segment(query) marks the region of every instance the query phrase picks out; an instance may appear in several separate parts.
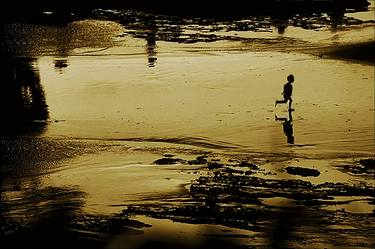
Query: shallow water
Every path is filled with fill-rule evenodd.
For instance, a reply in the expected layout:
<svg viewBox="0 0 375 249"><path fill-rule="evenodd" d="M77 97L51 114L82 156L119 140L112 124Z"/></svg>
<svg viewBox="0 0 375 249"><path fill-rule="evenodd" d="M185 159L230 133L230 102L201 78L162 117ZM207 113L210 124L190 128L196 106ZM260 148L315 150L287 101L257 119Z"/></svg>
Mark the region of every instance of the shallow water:
<svg viewBox="0 0 375 249"><path fill-rule="evenodd" d="M295 112L292 113L294 126L295 145L307 145L301 149L297 147L292 149L304 153L314 152L322 154L330 152L373 152L373 114L374 90L373 81L374 70L372 66L357 65L331 60L323 62L307 55L294 55L278 53L255 54L251 53L232 54L218 53L218 55L181 57L169 56L159 58L156 68L149 69L143 62L144 58L130 58L118 56L102 58L99 65L96 58L70 58L70 65L60 78L50 65L51 58L39 59L39 66L52 120L63 121L51 124L45 134L49 136L63 136L71 138L129 140L179 140L183 144L191 140L199 145L200 141L231 149L250 152L255 151L269 152L291 150L286 145L281 123L275 121L275 115L287 118L286 105L274 108L274 100L278 98L286 73L293 72L296 76L294 94Z"/></svg>
<svg viewBox="0 0 375 249"><path fill-rule="evenodd" d="M290 20L284 31L280 32L280 20L250 18L231 23L202 20L178 21L158 16L151 23L143 22L143 13L121 13L123 21L92 19L72 22L65 26L14 23L5 25L2 35L2 61L9 65L2 68L9 82L20 83L20 96L12 97L14 88L4 88L4 99L9 100L9 110L4 117L10 124L3 132L1 144L5 152L3 188L8 210L7 217L27 219L64 205L94 214L115 214L132 205L174 205L178 207L197 202L190 197L190 187L200 176L211 175L205 164L199 166L182 163L155 166L154 161L167 153L189 161L200 155L207 155L214 161L244 160L257 163L262 169L254 175L263 179L303 180L318 185L326 182L360 185L373 189L375 182L367 175L351 174L340 169L339 165L356 164L360 158L374 158L374 64L367 61L344 60L328 57L321 51L347 45L374 41L374 22L369 16L373 11L373 4L370 12L347 14L340 25L327 24L328 16L306 19L297 17ZM334 199L321 209L328 211L345 210L352 214L370 215L374 208L369 195L362 196L328 196ZM286 105L274 106L275 100L281 98L282 87L291 72L295 77L293 96L294 110L289 116ZM173 230L202 229L206 227L189 224L189 217L177 224L141 216L141 221L152 223L157 233L160 224ZM290 176L284 168L291 165L317 169L321 174L317 177ZM290 205L290 199L277 196L262 199L262 205L275 206ZM26 130L38 127L35 133L20 132L14 120L26 125ZM106 16L119 15L116 11L103 11ZM16 127L16 137L6 133ZM214 232L222 227L212 225ZM130 22L133 14L138 21ZM315 25L308 29L303 25ZM245 22L247 28L240 29Z"/></svg>
<svg viewBox="0 0 375 249"><path fill-rule="evenodd" d="M164 32L161 26L150 31L140 23L141 29L131 30L128 26L109 21L85 20L71 23L66 27L40 26L19 24L9 25L8 29L15 32L17 40L23 41L25 47L9 46L17 54L36 57L31 65L39 76L48 107L50 122L44 136L104 140L154 141L222 148L226 151L257 152L286 152L327 155L331 153L372 153L374 148L374 107L374 67L369 65L331 59L325 59L309 54L309 50L352 43L366 42L374 37L373 24L342 25L337 30L325 25L317 31L290 26L281 35L269 24L270 30L242 31L233 34L229 31L207 32L224 37L217 41L207 42L198 41L191 44L164 41L160 33ZM282 87L289 73L295 74L294 92L293 133L295 144L292 148L286 144L281 121L275 121L275 117L289 119L285 105L274 107L274 100L281 98ZM192 32L199 38L207 33L205 25L186 25L180 27L182 34ZM231 35L249 40L233 41ZM173 23L161 24L166 29L173 27ZM12 36L7 42L14 43ZM230 24L224 23L224 27L229 28Z"/></svg>

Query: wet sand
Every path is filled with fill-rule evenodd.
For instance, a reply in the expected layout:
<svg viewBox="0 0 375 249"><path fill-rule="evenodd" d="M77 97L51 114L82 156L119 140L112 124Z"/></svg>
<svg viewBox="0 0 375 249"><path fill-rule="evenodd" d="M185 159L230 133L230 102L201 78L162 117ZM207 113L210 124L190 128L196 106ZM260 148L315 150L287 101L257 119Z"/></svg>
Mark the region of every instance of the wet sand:
<svg viewBox="0 0 375 249"><path fill-rule="evenodd" d="M373 48L373 21L344 18L339 28L326 24L328 17L291 18L283 33L271 19L258 20L251 18L232 23L214 22L205 19L180 21L158 16L154 19L141 13L104 12L97 15L109 20L83 20L61 27L17 23L6 26L5 38L10 54L35 58L27 61L11 60L15 68L2 67L6 74L10 68L9 82L18 82L22 79L33 79L32 84L23 85L22 103L26 103L25 117L18 119L27 129L12 126L10 113L10 123L1 138L2 164L2 224L5 229L5 245L10 248L20 247L26 239L30 248L49 248L53 245L68 248L80 245L92 248L260 248L338 248L372 248L375 235L374 220L374 75L373 60L369 53ZM293 112L289 115L285 106L273 107L289 72L295 75ZM30 107L42 109L48 119L40 120L29 113ZM13 98L4 96L14 113L19 113ZM45 99L46 104L35 105L29 96ZM295 143L288 143L288 136L293 136ZM32 133L34 125L40 127ZM21 45L13 40L23 40Z"/></svg>
<svg viewBox="0 0 375 249"><path fill-rule="evenodd" d="M331 58L340 58L353 61L372 64L374 63L375 59L373 55L374 53L374 49L375 45L374 42L366 42L368 43L355 44L351 45L347 45L324 50L319 53L318 52L318 56L327 56Z"/></svg>
<svg viewBox="0 0 375 249"><path fill-rule="evenodd" d="M58 154L68 150L73 157L53 161L53 165L48 165L37 158L39 165L45 165L49 170L38 176L21 169L17 177L12 177L9 182L2 182L6 187L3 195L6 211L7 245L20 245L13 241L27 233L34 237L29 240L37 248L49 248L53 242L39 237L52 232L59 239L67 239L65 246L93 244L97 248L148 248L147 243L164 248L169 245L173 248L225 248L230 244L232 249L238 246L265 248L277 248L278 243L297 248L305 248L306 244L319 248L334 246L355 248L360 244L362 248L371 248L374 234L373 221L374 204L373 199L375 188L373 180L374 161L337 158L330 160L274 157L275 161L256 163L251 155L224 155L207 149L200 151L194 146L190 149L170 146L151 148L149 144L135 147L122 142L64 141L65 145L54 152ZM65 219L65 226L54 225L53 219ZM286 226L290 233L283 235L276 226ZM34 234L24 230L30 226ZM91 149L82 154L82 147ZM188 237L192 244L183 241ZM224 241L217 246L217 239ZM63 206L64 213L58 212Z"/></svg>

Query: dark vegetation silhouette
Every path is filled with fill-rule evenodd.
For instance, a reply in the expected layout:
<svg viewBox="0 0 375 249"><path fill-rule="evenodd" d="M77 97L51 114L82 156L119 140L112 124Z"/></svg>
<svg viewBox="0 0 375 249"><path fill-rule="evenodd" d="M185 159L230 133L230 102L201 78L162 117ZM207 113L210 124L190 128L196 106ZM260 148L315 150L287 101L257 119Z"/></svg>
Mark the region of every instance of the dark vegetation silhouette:
<svg viewBox="0 0 375 249"><path fill-rule="evenodd" d="M49 115L48 109L43 88L40 83L40 79L38 71L35 65L36 59L18 55L7 46L6 37L2 26L0 26L0 73L1 77L0 86L0 112L1 119L0 139L0 194L0 242L4 241L4 232L5 222L3 218L4 204L3 186L4 176L4 166L6 158L13 158L18 159L16 154L12 154L8 157L5 155L10 153L8 148L4 140L8 138L15 138L20 135L32 133L39 134L46 128Z"/></svg>
<svg viewBox="0 0 375 249"><path fill-rule="evenodd" d="M130 9L147 12L171 15L190 16L211 17L232 18L246 15L263 14L283 14L301 12L323 12L342 11L347 9L365 10L369 4L367 0L305 0L301 1L289 0L263 0L259 1L237 0L230 1L230 3L211 0L200 1L196 0L187 1L159 0L152 1L144 0L131 1L127 0L120 1L116 0L99 0L85 1L81 0L77 1L69 0L60 1L48 0L40 0L32 1L20 0L18 1L3 1L0 15L2 20L20 19L29 20L43 19L41 12L46 11L50 11L54 12L53 19L61 21L68 21L69 19L87 15L91 10L100 8L105 9Z"/></svg>
<svg viewBox="0 0 375 249"><path fill-rule="evenodd" d="M156 38L158 28L155 21L154 17L151 17L145 21L145 33L146 44L145 49L147 54L148 62L148 66L150 67L154 67L156 63L157 59L157 47L156 43L157 37Z"/></svg>
<svg viewBox="0 0 375 249"><path fill-rule="evenodd" d="M28 57L18 56L0 49L0 59L1 63L0 70L1 77L0 92L1 119L2 125L0 132L1 136L8 135L16 135L25 132L37 132L43 130L46 126L49 114L44 91L42 86L40 83L40 78L38 70L35 65L36 59Z"/></svg>

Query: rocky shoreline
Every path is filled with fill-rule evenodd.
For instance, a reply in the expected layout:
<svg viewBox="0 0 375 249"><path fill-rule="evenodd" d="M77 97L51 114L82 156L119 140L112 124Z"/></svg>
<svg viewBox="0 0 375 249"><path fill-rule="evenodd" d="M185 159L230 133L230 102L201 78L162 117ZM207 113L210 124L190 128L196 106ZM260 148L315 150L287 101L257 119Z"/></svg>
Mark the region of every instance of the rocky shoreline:
<svg viewBox="0 0 375 249"><path fill-rule="evenodd" d="M375 187L370 185L346 183L330 183L314 184L303 178L307 176L314 177L323 172L304 167L288 166L284 170L292 175L299 175L300 179L272 179L255 176L257 174L267 175L272 174L259 165L250 162L231 159L226 162L212 156L202 155L190 160L185 160L171 154L165 154L163 158L154 161L154 167L162 167L166 165L173 165L177 168L181 168L185 165L196 165L199 172L195 181L190 184L188 198L167 197L160 203L136 204L129 205L120 213L108 216L87 214L79 212L79 201L73 202L62 210L57 206L42 216L36 222L26 223L21 220L5 220L5 248L18 248L19 243L29 240L31 248L48 248L56 241L60 241L55 248L65 248L79 245L92 248L106 248L117 235L125 243L131 236L140 236L153 226L136 220L138 216L147 216L159 219L166 219L187 224L211 224L244 230L257 235L248 239L263 243L264 248L281 248L288 247L299 248L316 243L332 244L349 248L355 248L360 240L361 248L372 248L371 235L374 235L374 211L351 211L346 206L358 202L374 207ZM338 169L365 177L374 171L375 159L359 159L355 165L340 166ZM226 248L212 242L204 243L204 247L180 247L184 244L178 244L179 248ZM238 241L234 238L231 245L235 248L253 248L249 245L239 245ZM80 200L84 195L68 191L73 199ZM160 246L152 248L178 248L168 246L165 241L160 241ZM146 244L136 248L148 248Z"/></svg>

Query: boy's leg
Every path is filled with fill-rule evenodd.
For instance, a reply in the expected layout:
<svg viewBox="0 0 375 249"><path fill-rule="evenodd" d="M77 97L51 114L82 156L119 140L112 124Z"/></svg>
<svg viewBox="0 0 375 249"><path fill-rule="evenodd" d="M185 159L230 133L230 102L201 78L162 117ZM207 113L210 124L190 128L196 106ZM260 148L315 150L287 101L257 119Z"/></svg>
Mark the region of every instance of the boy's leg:
<svg viewBox="0 0 375 249"><path fill-rule="evenodd" d="M291 108L292 104L292 99L290 97L289 102L289 110L294 110Z"/></svg>
<svg viewBox="0 0 375 249"><path fill-rule="evenodd" d="M286 99L282 100L276 100L275 102L275 106L278 104L283 103L287 103L288 100L284 100Z"/></svg>

